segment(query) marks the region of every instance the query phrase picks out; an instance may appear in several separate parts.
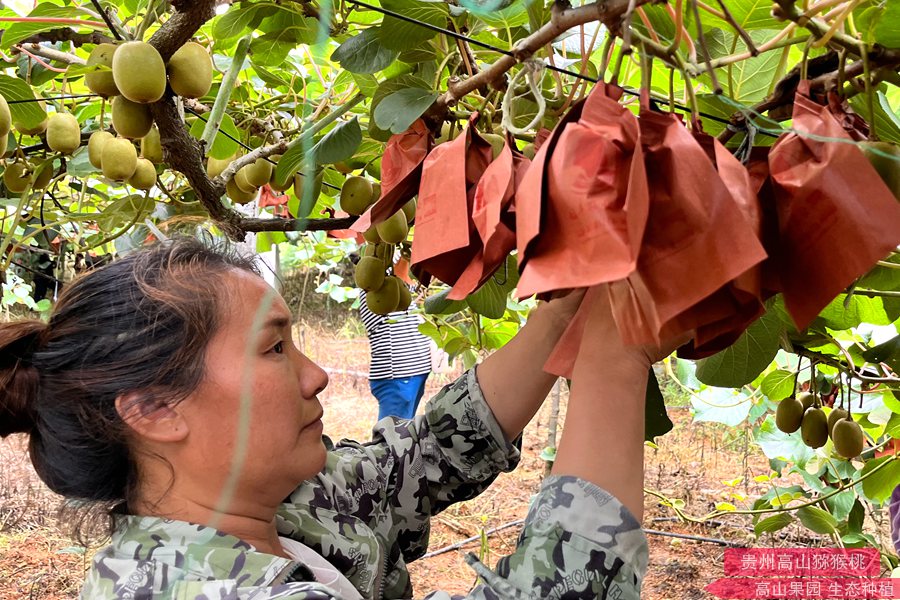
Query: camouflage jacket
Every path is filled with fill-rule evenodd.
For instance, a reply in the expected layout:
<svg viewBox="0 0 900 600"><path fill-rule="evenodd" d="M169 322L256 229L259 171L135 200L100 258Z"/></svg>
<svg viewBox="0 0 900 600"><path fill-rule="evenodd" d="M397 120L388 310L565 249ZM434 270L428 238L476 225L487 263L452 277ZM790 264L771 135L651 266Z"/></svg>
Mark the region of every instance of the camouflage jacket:
<svg viewBox="0 0 900 600"><path fill-rule="evenodd" d="M445 388L428 403L425 414L410 421L384 419L376 425L371 443L343 441L330 451L323 473L302 485L284 502L276 518L279 533L312 547L343 573L365 598L412 599L412 590L406 564L427 551L430 517L453 503L477 496L502 471L514 469L520 456L516 443L508 443L481 394L473 370ZM504 598L582 598L637 599L648 556L647 543L637 521L620 502L598 487L574 477L548 477L532 503L515 552L500 561L493 572L473 558L468 561L484 581L465 598L489 600ZM103 600L116 598L141 599L325 600L337 597L331 589L315 581L309 568L292 560L259 552L239 539L209 527L152 517L123 517L110 545L96 553L82 592L82 599ZM432 600L451 600L448 594L438 591L425 596Z"/></svg>

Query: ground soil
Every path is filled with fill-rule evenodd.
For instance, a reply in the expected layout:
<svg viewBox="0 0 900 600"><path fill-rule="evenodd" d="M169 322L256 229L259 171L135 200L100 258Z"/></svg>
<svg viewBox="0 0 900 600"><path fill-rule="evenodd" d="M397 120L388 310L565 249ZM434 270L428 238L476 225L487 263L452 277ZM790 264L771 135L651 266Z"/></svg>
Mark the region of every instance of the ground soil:
<svg viewBox="0 0 900 600"><path fill-rule="evenodd" d="M25 440L14 436L0 443L0 600L27 598L44 599L76 597L93 549L80 547L69 538L55 516L59 501L39 483L25 456ZM723 481L745 478L733 489L751 500L764 490L751 478L770 472L767 461L747 443L742 431L709 424L692 423L687 409L674 407L669 413L676 425L674 431L658 440L658 447L646 452L646 487L685 501L688 513L700 516L722 501L743 505L732 497ZM795 525L788 528L777 538L753 539L749 518L735 515L717 524L691 525L674 521L671 509L660 505L651 495L646 497L644 522L650 545L650 566L641 597L651 600L712 598L703 587L723 575L723 543L764 546L828 545L829 540L817 539ZM326 431L334 438L367 439L377 411L365 377L368 349L358 325L351 321L327 334L321 324L298 324L297 340L309 355L330 371L331 383L321 399L326 408ZM430 553L524 518L530 498L539 487L546 463L538 457L547 442L550 401L525 430L522 465L513 473L501 475L491 488L473 501L457 504L434 518ZM458 548L413 563L410 568L418 595L437 588L453 593L465 593L474 583L474 576L462 560L462 552L474 552L490 565L513 549L519 528L514 524L488 536L484 546L477 539ZM433 376L428 383L428 394L434 393L455 374ZM709 538L711 542L670 537L672 533ZM602 452L605 445L615 440L598 440L596 452ZM566 397L561 391L561 417L564 422Z"/></svg>

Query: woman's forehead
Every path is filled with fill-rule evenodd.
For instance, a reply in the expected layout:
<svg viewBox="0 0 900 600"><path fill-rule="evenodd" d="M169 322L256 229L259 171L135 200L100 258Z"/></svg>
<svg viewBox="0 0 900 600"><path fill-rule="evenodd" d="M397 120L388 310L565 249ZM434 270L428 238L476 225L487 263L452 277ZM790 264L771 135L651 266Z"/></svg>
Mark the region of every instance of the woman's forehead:
<svg viewBox="0 0 900 600"><path fill-rule="evenodd" d="M263 324L272 319L278 318L290 320L291 314L285 302L277 290L256 274L244 271L230 272L227 276L230 280L225 288L231 293L224 306L227 321L236 324L242 323L246 326L255 322Z"/></svg>

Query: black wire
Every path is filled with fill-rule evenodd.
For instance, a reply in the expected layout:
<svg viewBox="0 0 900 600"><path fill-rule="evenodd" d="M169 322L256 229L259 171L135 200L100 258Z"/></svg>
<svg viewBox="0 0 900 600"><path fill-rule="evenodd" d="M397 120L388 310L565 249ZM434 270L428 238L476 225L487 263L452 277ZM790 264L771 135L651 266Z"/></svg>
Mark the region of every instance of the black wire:
<svg viewBox="0 0 900 600"><path fill-rule="evenodd" d="M369 4L360 0L347 0L348 3L360 6L403 21L412 24L434 31L507 56L514 57L513 53L448 29L422 22L397 12ZM599 83L598 79L578 72L569 70L549 64L544 64L545 68L563 74L594 83ZM701 112L697 112L700 116L713 121L732 126L731 120ZM692 113L691 108L683 105L665 100L672 107L686 113ZM636 97L640 97L640 91L622 86L624 93ZM761 130L760 133L774 137L779 136Z"/></svg>
<svg viewBox="0 0 900 600"><path fill-rule="evenodd" d="M103 19L110 31L117 41L123 39L121 35L117 29L111 21L106 11L103 9L98 0L91 0L93 5L97 10L100 15Z"/></svg>

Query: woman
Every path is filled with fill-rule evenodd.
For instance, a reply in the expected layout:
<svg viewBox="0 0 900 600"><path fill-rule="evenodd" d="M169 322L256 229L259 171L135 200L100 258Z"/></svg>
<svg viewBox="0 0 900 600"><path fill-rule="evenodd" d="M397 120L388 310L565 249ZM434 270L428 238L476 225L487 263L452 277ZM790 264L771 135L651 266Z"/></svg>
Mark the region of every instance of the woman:
<svg viewBox="0 0 900 600"><path fill-rule="evenodd" d="M293 346L288 307L243 259L208 249L195 240L183 239L139 251L74 281L61 296L48 323L25 321L0 325L0 435L28 432L32 463L50 488L68 498L110 511L112 543L95 555L82 598L239 598L243 599L412 598L406 563L423 555L428 544L429 518L453 503L476 496L499 474L516 466L520 433L540 406L555 379L540 369L580 300L576 294L541 305L511 342L439 393L416 420L382 420L368 444L323 442L319 394L328 383L326 373ZM483 582L468 598L637 598L647 562L647 546L639 525L642 514L643 399L651 353L621 346L607 307L596 302L575 367L566 427L554 468L534 500L515 551L492 571L471 560ZM449 598L442 591L427 598Z"/></svg>

